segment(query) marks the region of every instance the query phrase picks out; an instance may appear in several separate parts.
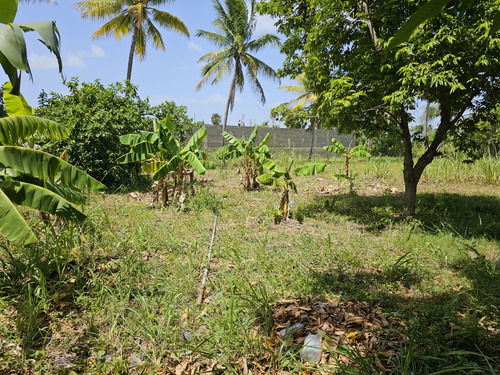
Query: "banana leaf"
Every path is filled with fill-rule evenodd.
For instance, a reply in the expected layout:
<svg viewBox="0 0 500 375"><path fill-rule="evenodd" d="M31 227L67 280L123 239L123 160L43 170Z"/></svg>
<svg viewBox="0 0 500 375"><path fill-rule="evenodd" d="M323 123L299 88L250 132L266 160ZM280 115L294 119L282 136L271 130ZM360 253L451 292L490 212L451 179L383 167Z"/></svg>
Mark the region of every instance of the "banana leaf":
<svg viewBox="0 0 500 375"><path fill-rule="evenodd" d="M54 21L41 21L37 22L22 23L18 25L25 31L30 31L34 30L40 35L42 39L42 43L57 57L59 73L62 73L62 61L60 53L60 35Z"/></svg>
<svg viewBox="0 0 500 375"><path fill-rule="evenodd" d="M311 163L302 166L296 169L295 169L294 173L299 176L307 176L312 175L323 172L326 168L326 164L324 163Z"/></svg>
<svg viewBox="0 0 500 375"><path fill-rule="evenodd" d="M18 1L16 0L1 0L0 5L1 9L2 7L2 12L0 12L0 23L6 24L10 23L14 21L18 6Z"/></svg>
<svg viewBox="0 0 500 375"><path fill-rule="evenodd" d="M0 146L0 167L12 169L22 173L29 174L43 180L47 179L55 182L59 182L68 187L80 191L86 188L92 192L104 191L107 187L81 170L58 158L45 152L22 147L10 146Z"/></svg>
<svg viewBox="0 0 500 375"><path fill-rule="evenodd" d="M11 201L15 204L36 209L48 213L80 222L86 218L86 215L59 195L49 190L39 186L13 180L9 181L0 181L0 188Z"/></svg>
<svg viewBox="0 0 500 375"><path fill-rule="evenodd" d="M25 245L36 242L36 237L16 207L5 193L0 188L0 233L9 240Z"/></svg>
<svg viewBox="0 0 500 375"><path fill-rule="evenodd" d="M276 177L276 173L270 172L257 176L257 180L264 185L278 187L283 186L284 182L283 180L278 177Z"/></svg>
<svg viewBox="0 0 500 375"><path fill-rule="evenodd" d="M370 150L370 148L365 145L358 145L351 150L349 154L353 157L364 157L368 158L371 157Z"/></svg>
<svg viewBox="0 0 500 375"><path fill-rule="evenodd" d="M9 116L33 116L33 108L29 105L21 94L16 95L10 94L13 88L11 82L6 82L3 86L3 96L5 108Z"/></svg>
<svg viewBox="0 0 500 375"><path fill-rule="evenodd" d="M158 180L162 178L172 171L176 170L179 166L183 164L183 160L179 156L175 156L167 162L163 162L163 166L157 170L157 171L153 176L153 180Z"/></svg>
<svg viewBox="0 0 500 375"><path fill-rule="evenodd" d="M207 133L205 125L195 132L186 145L183 149L182 151L187 151L187 150L195 152L199 150L201 148L202 140L206 137Z"/></svg>
<svg viewBox="0 0 500 375"><path fill-rule="evenodd" d="M332 145L325 146L322 148L326 151L332 152L337 154L344 155L348 152L347 151L344 145L338 140L332 137L331 142L334 144Z"/></svg>
<svg viewBox="0 0 500 375"><path fill-rule="evenodd" d="M69 135L69 130L65 127L49 120L34 116L15 116L9 117L0 118L0 143L5 146L15 146L27 142L32 147L36 141L51 140L65 140Z"/></svg>
<svg viewBox="0 0 500 375"><path fill-rule="evenodd" d="M189 165L196 173L200 174L204 174L206 171L202 163L198 158L193 152L190 151L183 155L183 159L187 160Z"/></svg>
<svg viewBox="0 0 500 375"><path fill-rule="evenodd" d="M151 160L160 149L155 145L146 141L135 144L130 152L124 155L120 156L117 160L117 164L125 164L135 162L139 162Z"/></svg>

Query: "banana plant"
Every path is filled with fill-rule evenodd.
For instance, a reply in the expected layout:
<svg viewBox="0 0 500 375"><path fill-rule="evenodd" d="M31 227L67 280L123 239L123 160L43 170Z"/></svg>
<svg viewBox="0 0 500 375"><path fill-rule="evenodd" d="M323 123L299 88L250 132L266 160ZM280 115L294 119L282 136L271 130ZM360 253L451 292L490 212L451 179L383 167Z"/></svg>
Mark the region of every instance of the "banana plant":
<svg viewBox="0 0 500 375"><path fill-rule="evenodd" d="M175 201L182 204L188 192L194 195L194 172L203 175L207 169L215 168L216 164L208 161L206 154L201 152L202 141L207 135L205 126L196 131L184 147L181 147L180 142L173 136L174 126L169 116L161 121L153 120L153 131L142 131L137 134L129 134L120 137L120 143L130 146L130 151L116 161L121 164L136 162L143 163L142 168L145 172L152 174L155 185L153 192L153 204L160 202L164 207Z"/></svg>
<svg viewBox="0 0 500 375"><path fill-rule="evenodd" d="M54 21L47 21L23 23L13 23L17 12L18 0L0 0L0 64L8 77L12 85L11 93L15 96L19 94L21 78L21 71L26 71L31 77L31 71L27 57L27 53L26 42L24 36L24 32L36 31L41 38L40 40L57 58L60 73L62 73L62 61L60 53L60 36Z"/></svg>
<svg viewBox="0 0 500 375"><path fill-rule="evenodd" d="M257 177L258 181L265 185L277 188L282 188L282 192L278 211L278 215L275 215L275 221L287 220L290 216L290 211L289 207L290 199L290 192L297 193L297 187L295 183L292 179L291 169L294 161L292 160L289 165L285 168L279 165L271 159L263 159L262 164L269 172L262 174ZM298 176L308 176L323 172L326 167L326 163L309 163L307 164L295 169L293 173Z"/></svg>
<svg viewBox="0 0 500 375"><path fill-rule="evenodd" d="M341 178L349 181L349 192L352 193L353 189L353 183L354 177L350 173L350 159L354 157L360 157L371 158L370 150L371 149L364 145L359 145L349 150L338 140L334 138L331 138L332 145L323 146L323 150L335 153L341 156L345 157L344 174L335 174L334 177L338 179Z"/></svg>
<svg viewBox="0 0 500 375"><path fill-rule="evenodd" d="M259 185L257 178L258 175L263 173L263 168L261 160L271 157L267 144L269 140L269 132L257 146L253 146L258 134L258 127L255 126L248 140L243 139L239 139L227 132L223 132L223 137L228 141L228 145L222 147L218 149L218 152L224 160L231 159L241 158L240 165L238 171L244 190L249 191L257 189Z"/></svg>
<svg viewBox="0 0 500 375"><path fill-rule="evenodd" d="M86 216L79 207L87 203L87 198L84 194L84 190L96 192L105 190L105 186L84 172L55 156L33 148L35 142L49 140L55 141L67 139L69 133L66 128L52 121L33 116L32 108L27 104L23 97L10 94L12 87L8 82L4 87L4 102L9 117L0 118L0 232L6 239L22 244L29 244L36 241L36 236L24 218L17 209L17 205L33 208L42 212L77 221L83 221Z"/></svg>

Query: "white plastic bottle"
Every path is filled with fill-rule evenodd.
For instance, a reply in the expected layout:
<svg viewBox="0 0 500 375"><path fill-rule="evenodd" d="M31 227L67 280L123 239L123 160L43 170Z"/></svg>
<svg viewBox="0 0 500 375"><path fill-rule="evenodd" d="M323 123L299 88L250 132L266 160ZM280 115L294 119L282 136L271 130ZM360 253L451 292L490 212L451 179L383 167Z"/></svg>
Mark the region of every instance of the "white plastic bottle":
<svg viewBox="0 0 500 375"><path fill-rule="evenodd" d="M304 341L304 346L300 353L301 358L307 361L312 362L320 362L321 358L321 338L315 334L309 333L306 337Z"/></svg>

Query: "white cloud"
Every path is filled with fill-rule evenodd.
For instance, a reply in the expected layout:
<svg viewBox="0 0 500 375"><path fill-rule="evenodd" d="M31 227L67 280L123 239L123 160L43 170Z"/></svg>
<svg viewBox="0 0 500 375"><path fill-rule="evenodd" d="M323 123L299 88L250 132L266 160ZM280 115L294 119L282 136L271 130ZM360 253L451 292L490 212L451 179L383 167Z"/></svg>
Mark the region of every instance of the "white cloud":
<svg viewBox="0 0 500 375"><path fill-rule="evenodd" d="M51 55L40 55L35 53L31 53L29 58L30 66L33 70L44 70L57 69L58 67L58 63L56 57Z"/></svg>
<svg viewBox="0 0 500 375"><path fill-rule="evenodd" d="M106 57L106 54L104 50L98 46L94 45L91 45L91 56L94 57Z"/></svg>
<svg viewBox="0 0 500 375"><path fill-rule="evenodd" d="M81 68L86 68L87 66L85 62L88 58L102 58L106 56L106 54L104 50L98 46L94 45L90 45L90 50L81 50L74 52L66 52L65 64L72 67Z"/></svg>
<svg viewBox="0 0 500 375"><path fill-rule="evenodd" d="M195 43L191 41L189 41L188 44L188 48L195 51L200 51L203 49L200 46Z"/></svg>
<svg viewBox="0 0 500 375"><path fill-rule="evenodd" d="M277 33L277 29L275 25L273 24L276 22L274 19L267 15L258 15L257 18L255 33L256 34L258 35L268 33Z"/></svg>
<svg viewBox="0 0 500 375"><path fill-rule="evenodd" d="M81 54L77 52L77 53L68 52L66 55L65 61L65 65L72 67L81 68L85 68L87 67L81 56Z"/></svg>

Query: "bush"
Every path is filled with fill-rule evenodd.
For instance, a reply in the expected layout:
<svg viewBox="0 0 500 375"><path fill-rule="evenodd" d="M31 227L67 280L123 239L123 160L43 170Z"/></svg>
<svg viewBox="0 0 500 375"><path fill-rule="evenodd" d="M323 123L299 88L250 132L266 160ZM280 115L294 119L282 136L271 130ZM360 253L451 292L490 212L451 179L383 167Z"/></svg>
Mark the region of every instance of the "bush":
<svg viewBox="0 0 500 375"><path fill-rule="evenodd" d="M128 189L139 189L150 186L151 180L143 174L138 163L118 165L116 161L120 156L128 152L128 147L119 143L119 136L144 130L152 130L152 118L161 120L170 115L174 124L177 136L182 140L191 134L196 127L192 119L187 116L187 107L177 105L173 102L165 102L152 108L148 100L142 100L137 93L137 87L128 82L111 84L107 88L98 80L91 83L80 83L76 77L65 83L71 93L67 95L42 92L39 97L39 107L36 111L37 115L56 121L67 126L71 132L69 140L52 145L46 145L48 151L57 155L67 149L68 161L82 169L106 185L111 192L121 187Z"/></svg>

